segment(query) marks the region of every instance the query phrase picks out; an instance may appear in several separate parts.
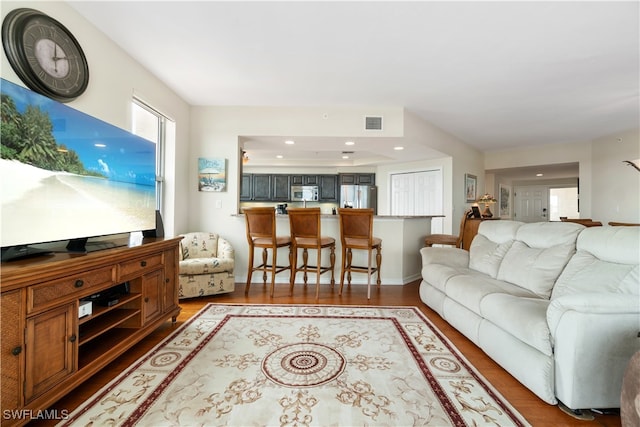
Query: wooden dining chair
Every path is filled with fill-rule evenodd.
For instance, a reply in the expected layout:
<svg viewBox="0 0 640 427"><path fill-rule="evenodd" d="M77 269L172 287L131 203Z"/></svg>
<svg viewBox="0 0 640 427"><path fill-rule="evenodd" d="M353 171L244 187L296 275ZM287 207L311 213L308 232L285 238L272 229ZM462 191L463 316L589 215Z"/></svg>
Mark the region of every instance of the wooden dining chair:
<svg viewBox="0 0 640 427"><path fill-rule="evenodd" d="M377 277L377 287L381 286L380 271L382 258L381 253L382 239L373 236L373 209L363 209L341 208L339 210L340 231L342 250L342 261L339 296L342 295L344 283L345 273L347 276L348 287L350 287L351 281L351 272L367 273L367 296L370 300L371 290L370 292L372 274L376 273ZM363 250L367 251L367 266L357 266L352 264L352 250ZM372 266L373 251L376 250L376 265Z"/></svg>
<svg viewBox="0 0 640 427"><path fill-rule="evenodd" d="M291 240L290 236L276 236L276 230L275 209L271 207L244 208L247 240L249 247L249 254L247 280L245 290L245 296L249 292L253 271L263 271L263 280L264 286L266 286L267 272L271 272L271 287L270 294L273 298L275 285L275 276L280 272L291 269ZM279 248L285 248L289 247L289 265L277 266L277 253ZM254 253L256 248L262 248L262 263L254 267ZM268 250L271 250L271 263L268 262Z"/></svg>
<svg viewBox="0 0 640 427"><path fill-rule="evenodd" d="M296 274L303 271L303 277L304 285L307 286L308 274L309 271L316 271L316 299L319 299L319 290L321 273L331 272L331 285L333 289L335 282L334 274L335 258L335 238L321 235L321 223L320 208L289 208L287 212L289 217L292 251L290 289L290 295L293 295L293 290L295 283ZM322 250L327 248L330 249L329 260L330 266L322 266ZM316 261L315 265L309 265L308 249L312 249L316 251ZM298 250L303 249L302 256L302 264L298 267Z"/></svg>
<svg viewBox="0 0 640 427"><path fill-rule="evenodd" d="M464 232L464 230L468 216L472 210L467 210L463 215L460 223L460 227L458 235L439 234L435 234L429 235L425 237L425 247L431 247L435 244L440 245L445 245L454 246L458 248L462 248Z"/></svg>

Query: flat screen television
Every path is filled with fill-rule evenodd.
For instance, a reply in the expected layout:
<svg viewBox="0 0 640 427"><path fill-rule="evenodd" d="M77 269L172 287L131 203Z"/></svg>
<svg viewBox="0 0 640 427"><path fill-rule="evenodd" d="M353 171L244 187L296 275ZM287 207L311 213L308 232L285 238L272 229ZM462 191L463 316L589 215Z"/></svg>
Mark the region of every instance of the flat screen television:
<svg viewBox="0 0 640 427"><path fill-rule="evenodd" d="M35 92L1 78L0 173L1 224L0 239L3 260L18 256L27 256L43 250L41 243L68 242L67 249L82 252L92 250L88 238L155 229L156 221L156 198L155 183L156 161L156 144ZM105 238L90 241L98 240L95 249L105 248Z"/></svg>

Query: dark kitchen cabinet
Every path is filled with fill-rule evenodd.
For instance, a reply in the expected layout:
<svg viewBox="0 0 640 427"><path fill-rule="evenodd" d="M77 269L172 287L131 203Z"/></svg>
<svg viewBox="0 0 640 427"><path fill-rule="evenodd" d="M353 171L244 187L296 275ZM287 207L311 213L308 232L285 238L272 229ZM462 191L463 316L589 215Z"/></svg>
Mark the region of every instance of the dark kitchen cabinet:
<svg viewBox="0 0 640 427"><path fill-rule="evenodd" d="M276 174L272 176L273 187L272 198L274 201L278 201L285 202L290 200L290 194L291 184L290 175Z"/></svg>
<svg viewBox="0 0 640 427"><path fill-rule="evenodd" d="M317 175L291 175L291 185L319 185L319 176Z"/></svg>
<svg viewBox="0 0 640 427"><path fill-rule="evenodd" d="M339 175L339 181L340 185L375 185L375 173L344 173Z"/></svg>
<svg viewBox="0 0 640 427"><path fill-rule="evenodd" d="M338 190L338 175L318 175L319 183L319 202L332 202L337 201L339 197Z"/></svg>
<svg viewBox="0 0 640 427"><path fill-rule="evenodd" d="M252 174L252 196L251 200L258 201L272 201L272 175L266 174Z"/></svg>
<svg viewBox="0 0 640 427"><path fill-rule="evenodd" d="M241 179L240 196L240 201L250 201L252 197L252 174L243 174Z"/></svg>

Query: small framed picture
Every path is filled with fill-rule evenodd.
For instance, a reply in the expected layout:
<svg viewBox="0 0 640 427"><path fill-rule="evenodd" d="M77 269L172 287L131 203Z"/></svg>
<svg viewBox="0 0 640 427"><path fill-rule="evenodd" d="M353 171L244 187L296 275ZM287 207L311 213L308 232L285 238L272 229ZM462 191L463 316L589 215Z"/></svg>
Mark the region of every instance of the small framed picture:
<svg viewBox="0 0 640 427"><path fill-rule="evenodd" d="M470 174L465 174L465 186L466 202L469 203L475 202L477 198L477 176Z"/></svg>
<svg viewBox="0 0 640 427"><path fill-rule="evenodd" d="M506 185L500 184L499 187L500 191L499 196L499 209L500 217L505 218L511 218L511 187Z"/></svg>
<svg viewBox="0 0 640 427"><path fill-rule="evenodd" d="M226 191L226 159L220 158L198 158L198 190L202 192L221 192Z"/></svg>
<svg viewBox="0 0 640 427"><path fill-rule="evenodd" d="M473 218L481 218L481 213L478 206L472 206Z"/></svg>

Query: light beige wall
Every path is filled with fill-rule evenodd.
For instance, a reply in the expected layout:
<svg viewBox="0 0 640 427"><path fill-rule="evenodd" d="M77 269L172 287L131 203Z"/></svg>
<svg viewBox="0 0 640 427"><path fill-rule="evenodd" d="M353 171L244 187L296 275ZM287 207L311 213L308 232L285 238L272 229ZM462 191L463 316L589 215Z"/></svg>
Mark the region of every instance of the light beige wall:
<svg viewBox="0 0 640 427"><path fill-rule="evenodd" d="M191 111L191 133L192 139L189 163L189 190L190 200L189 227L218 229L232 223L228 217L238 212L239 172L239 158L238 141L241 136L265 135L326 136L372 136L363 129L362 118L368 115L380 115L385 117L385 129L379 136L412 138L424 145L426 149L437 150L450 155L453 160L444 160L436 163L444 166L445 198L445 232L451 232L451 224L458 224L466 203L464 199L463 185L464 173L475 173L479 178L479 188L482 188L483 172L483 162L481 153L440 129L425 122L401 108L332 108L222 107L193 107ZM210 157L228 158L228 191L223 193L198 193L197 188L197 157ZM388 192L385 186L390 172L404 165L376 168L376 183L379 187L379 200L385 207L385 197ZM266 169L248 167L250 171L262 172ZM456 209L453 222L451 212ZM435 164L428 161L425 165ZM418 168L423 165L411 165Z"/></svg>
<svg viewBox="0 0 640 427"><path fill-rule="evenodd" d="M614 221L640 223L640 173L621 161L626 160L640 160L640 131L636 129L611 135L591 141L548 145L488 152L485 156L485 169L495 169L577 162L579 163L580 210L580 217L595 219L604 223Z"/></svg>
<svg viewBox="0 0 640 427"><path fill-rule="evenodd" d="M617 134L594 140L592 146L593 174L592 218L606 223L610 221L640 223L640 172L623 162L623 160L633 161L640 167L640 130L635 130Z"/></svg>
<svg viewBox="0 0 640 427"><path fill-rule="evenodd" d="M445 216L443 227L445 233L457 233L462 214L469 208L470 204L466 203L464 179L466 173L478 176L478 197L484 189L484 157L483 153L437 127L419 118L411 112L405 112L405 137L418 141L426 147L436 150L449 156L449 163L442 162L447 165L443 170L444 190L445 198L444 202Z"/></svg>
<svg viewBox="0 0 640 427"><path fill-rule="evenodd" d="M385 128L378 135L382 137L394 137L401 136L403 131L403 110L399 108L376 107L332 108L306 107L290 108L266 107L213 107L192 107L191 112L191 133L192 141L189 159L189 228L196 228L217 230L226 225L233 225L230 216L238 212L239 198L239 153L238 142L242 136L262 135L267 136L273 135L314 136L343 136L347 137L372 136L364 130L363 121L364 116L380 115L385 117ZM219 193L203 193L197 191L197 157L215 157L227 159L227 191ZM338 169L332 172L327 168L306 168L307 173L338 173ZM266 168L253 168L249 166L247 170L254 172L284 172L279 168L273 171ZM302 169L288 169L292 171Z"/></svg>
<svg viewBox="0 0 640 427"><path fill-rule="evenodd" d="M167 158L165 188L166 203L164 209L165 232L170 235L177 229L185 229L187 221L186 208L188 203L186 187L186 172L189 137L189 107L185 102L82 17L65 2L10 2L2 1L2 19L13 9L27 7L39 10L51 16L62 23L75 35L82 47L89 63L90 81L87 90L81 97L67 104L71 107L126 130L131 130L131 102L134 94L176 121L177 137L175 143L167 147ZM20 85L25 86L14 72L3 51L1 67L2 78Z"/></svg>

